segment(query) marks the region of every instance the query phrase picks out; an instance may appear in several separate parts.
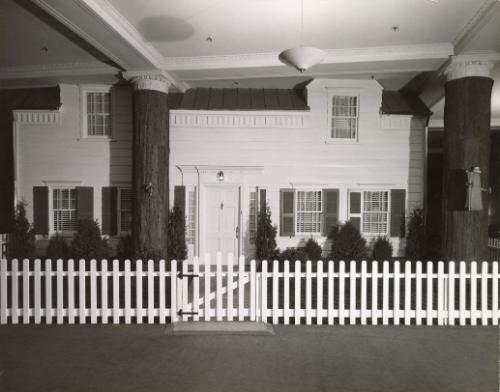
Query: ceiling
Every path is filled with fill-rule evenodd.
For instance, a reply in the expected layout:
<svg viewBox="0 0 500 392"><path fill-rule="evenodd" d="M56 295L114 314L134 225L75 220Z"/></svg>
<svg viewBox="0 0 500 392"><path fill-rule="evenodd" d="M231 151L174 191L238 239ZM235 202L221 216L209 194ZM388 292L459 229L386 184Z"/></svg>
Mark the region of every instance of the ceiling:
<svg viewBox="0 0 500 392"><path fill-rule="evenodd" d="M181 90L191 87L266 87L289 88L313 78L375 78L387 89L398 90L422 72L438 71L452 54L481 50L500 52L500 1L491 0L306 0L259 0L2 0L0 6L0 88L38 84L103 82L116 80L118 72L124 70L163 69L175 87ZM301 45L317 46L328 53L323 62L302 74L280 63L277 56L281 50ZM500 101L495 90L494 100L500 117ZM435 110L437 120L439 113L439 102ZM500 82L500 71L493 74Z"/></svg>

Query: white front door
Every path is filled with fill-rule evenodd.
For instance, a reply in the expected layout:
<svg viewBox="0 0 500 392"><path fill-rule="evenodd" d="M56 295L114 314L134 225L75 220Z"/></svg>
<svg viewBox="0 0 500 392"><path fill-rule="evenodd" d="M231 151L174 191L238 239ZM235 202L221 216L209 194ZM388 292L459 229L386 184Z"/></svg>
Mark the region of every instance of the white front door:
<svg viewBox="0 0 500 392"><path fill-rule="evenodd" d="M204 215L204 252L212 255L213 261L217 252L222 252L224 258L229 252L237 256L239 252L239 228L240 194L239 187L217 186L210 186L206 188L205 207L202 211Z"/></svg>

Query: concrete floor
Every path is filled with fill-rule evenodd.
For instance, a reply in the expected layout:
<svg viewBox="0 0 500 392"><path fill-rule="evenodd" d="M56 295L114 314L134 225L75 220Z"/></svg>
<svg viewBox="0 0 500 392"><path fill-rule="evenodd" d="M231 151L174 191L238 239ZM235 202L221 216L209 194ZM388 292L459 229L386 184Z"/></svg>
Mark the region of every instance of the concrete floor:
<svg viewBox="0 0 500 392"><path fill-rule="evenodd" d="M128 326L0 326L0 392L47 391L201 391L205 392L242 391L450 391L485 392L498 391L498 327L403 327L275 326L275 336L227 335L177 336L165 335L163 326L132 325Z"/></svg>

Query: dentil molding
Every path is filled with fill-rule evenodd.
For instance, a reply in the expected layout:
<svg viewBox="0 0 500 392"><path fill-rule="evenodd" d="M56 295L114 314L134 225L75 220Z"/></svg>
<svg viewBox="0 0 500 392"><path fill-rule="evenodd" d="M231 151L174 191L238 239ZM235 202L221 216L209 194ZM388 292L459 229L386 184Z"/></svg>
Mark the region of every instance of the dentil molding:
<svg viewBox="0 0 500 392"><path fill-rule="evenodd" d="M61 112L57 110L56 111L44 110L14 110L13 113L15 123L32 124L60 124L61 120Z"/></svg>

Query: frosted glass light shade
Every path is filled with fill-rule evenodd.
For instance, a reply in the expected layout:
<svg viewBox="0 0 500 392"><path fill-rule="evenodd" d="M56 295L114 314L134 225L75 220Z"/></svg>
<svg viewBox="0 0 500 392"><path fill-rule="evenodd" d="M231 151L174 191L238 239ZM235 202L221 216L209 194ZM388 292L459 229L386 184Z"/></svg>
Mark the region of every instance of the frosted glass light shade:
<svg viewBox="0 0 500 392"><path fill-rule="evenodd" d="M279 54L279 60L283 63L294 68L295 68L301 72L303 72L309 68L321 62L325 58L326 54L323 50L313 47L299 47L295 48L291 48L284 51Z"/></svg>

